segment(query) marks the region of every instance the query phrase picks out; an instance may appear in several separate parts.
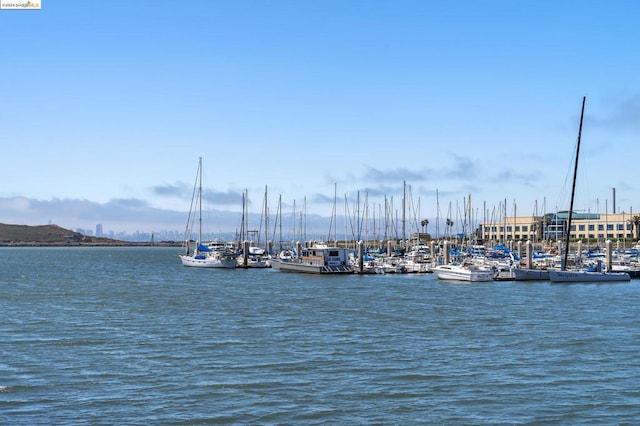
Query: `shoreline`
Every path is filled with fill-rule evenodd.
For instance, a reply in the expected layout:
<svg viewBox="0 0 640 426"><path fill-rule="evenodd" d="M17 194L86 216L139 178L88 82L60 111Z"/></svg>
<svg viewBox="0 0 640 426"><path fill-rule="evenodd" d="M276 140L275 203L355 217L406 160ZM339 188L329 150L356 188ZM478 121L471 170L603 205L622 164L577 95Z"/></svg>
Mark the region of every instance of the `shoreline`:
<svg viewBox="0 0 640 426"><path fill-rule="evenodd" d="M72 241L64 242L33 242L14 241L10 242L0 242L0 248L5 247L181 247L181 243L175 242L127 242L123 241L113 242L70 242Z"/></svg>

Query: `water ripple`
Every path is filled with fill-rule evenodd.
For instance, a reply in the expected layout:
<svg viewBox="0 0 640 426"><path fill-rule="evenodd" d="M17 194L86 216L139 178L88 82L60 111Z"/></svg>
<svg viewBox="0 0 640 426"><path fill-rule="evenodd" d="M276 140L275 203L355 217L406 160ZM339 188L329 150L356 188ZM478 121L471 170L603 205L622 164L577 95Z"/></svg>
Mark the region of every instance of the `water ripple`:
<svg viewBox="0 0 640 426"><path fill-rule="evenodd" d="M201 424L206 423L277 424L378 424L637 424L640 420L640 393L635 382L640 370L640 320L636 311L640 297L638 281L619 285L554 286L549 284L495 283L456 286L425 275L319 277L286 274L270 270L206 271L180 267L175 249L25 248L2 250L3 274L0 278L0 372L0 422L7 424Z"/></svg>

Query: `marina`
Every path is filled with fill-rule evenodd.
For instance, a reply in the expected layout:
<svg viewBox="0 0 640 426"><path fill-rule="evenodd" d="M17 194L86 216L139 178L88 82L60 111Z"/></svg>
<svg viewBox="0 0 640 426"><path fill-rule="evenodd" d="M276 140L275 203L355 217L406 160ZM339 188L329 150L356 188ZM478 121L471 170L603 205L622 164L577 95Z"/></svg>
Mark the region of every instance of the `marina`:
<svg viewBox="0 0 640 426"><path fill-rule="evenodd" d="M272 268L279 271L309 274L357 274L362 275L391 274L433 274L444 280L477 282L496 281L610 282L640 278L640 242L628 250L614 250L608 241L602 251L585 250L580 242L569 246L570 253L566 257L571 260L572 269L563 272L561 266L564 261L564 251L555 252L555 245L546 247L529 242L523 246L511 244L507 246L500 244L488 247L479 244L459 246L449 241L433 241L428 244L420 243L405 250L394 249L392 243L388 244L390 255L385 250L376 252L361 244L345 242L332 246L316 241L297 243L295 247L284 249L277 253L259 249L261 266L242 265L244 254L231 242L224 243L219 241L211 245L235 254L237 261L232 262L232 268ZM249 242L245 242L245 250L250 251ZM575 272L575 281L569 278Z"/></svg>

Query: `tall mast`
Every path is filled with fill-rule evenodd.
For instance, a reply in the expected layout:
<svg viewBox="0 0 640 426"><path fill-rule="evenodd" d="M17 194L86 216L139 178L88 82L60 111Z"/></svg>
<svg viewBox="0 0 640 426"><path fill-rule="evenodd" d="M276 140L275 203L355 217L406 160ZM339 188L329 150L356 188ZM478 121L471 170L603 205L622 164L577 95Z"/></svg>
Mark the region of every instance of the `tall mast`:
<svg viewBox="0 0 640 426"><path fill-rule="evenodd" d="M202 157L200 157L199 160L199 165L198 169L199 177L198 198L199 208L199 219L198 217L199 225L199 232L198 243L199 245L202 239L202 206Z"/></svg>
<svg viewBox="0 0 640 426"><path fill-rule="evenodd" d="M277 219L279 218L279 249L282 250L282 227L281 208L281 194L279 194L278 204L278 208Z"/></svg>
<svg viewBox="0 0 640 426"><path fill-rule="evenodd" d="M264 243L266 251L270 250L269 249L268 234L269 219L268 198L268 194L267 185L265 185L264 202L264 214L265 218L264 219L265 234L265 239Z"/></svg>
<svg viewBox="0 0 640 426"><path fill-rule="evenodd" d="M337 204L337 183L338 182L334 183L334 196L333 217L332 219L333 223L333 230L334 244L338 245L337 244L337 211L336 212Z"/></svg>
<svg viewBox="0 0 640 426"><path fill-rule="evenodd" d="M403 181L403 189L402 210L402 248L406 248L406 181Z"/></svg>
<svg viewBox="0 0 640 426"><path fill-rule="evenodd" d="M436 238L440 238L439 231L439 224L440 216L439 218L440 213L439 198L439 193L437 188L436 191Z"/></svg>
<svg viewBox="0 0 640 426"><path fill-rule="evenodd" d="M568 258L571 224L573 211L575 191L576 182L577 176L579 155L581 138L581 133L583 124L584 108L585 108L586 96L583 97L583 98L577 143L576 154L573 178L568 221L565 239L565 249L563 261L561 267L562 271L566 269Z"/></svg>

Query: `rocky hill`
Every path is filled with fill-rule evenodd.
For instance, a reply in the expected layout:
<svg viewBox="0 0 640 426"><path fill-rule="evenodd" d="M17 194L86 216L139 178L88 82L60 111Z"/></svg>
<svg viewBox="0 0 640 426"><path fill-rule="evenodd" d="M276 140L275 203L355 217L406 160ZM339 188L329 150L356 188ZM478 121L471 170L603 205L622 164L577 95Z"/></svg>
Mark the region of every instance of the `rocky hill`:
<svg viewBox="0 0 640 426"><path fill-rule="evenodd" d="M45 225L33 226L4 224L0 223L0 245L103 245L121 245L126 244L122 241L88 236L55 225Z"/></svg>

